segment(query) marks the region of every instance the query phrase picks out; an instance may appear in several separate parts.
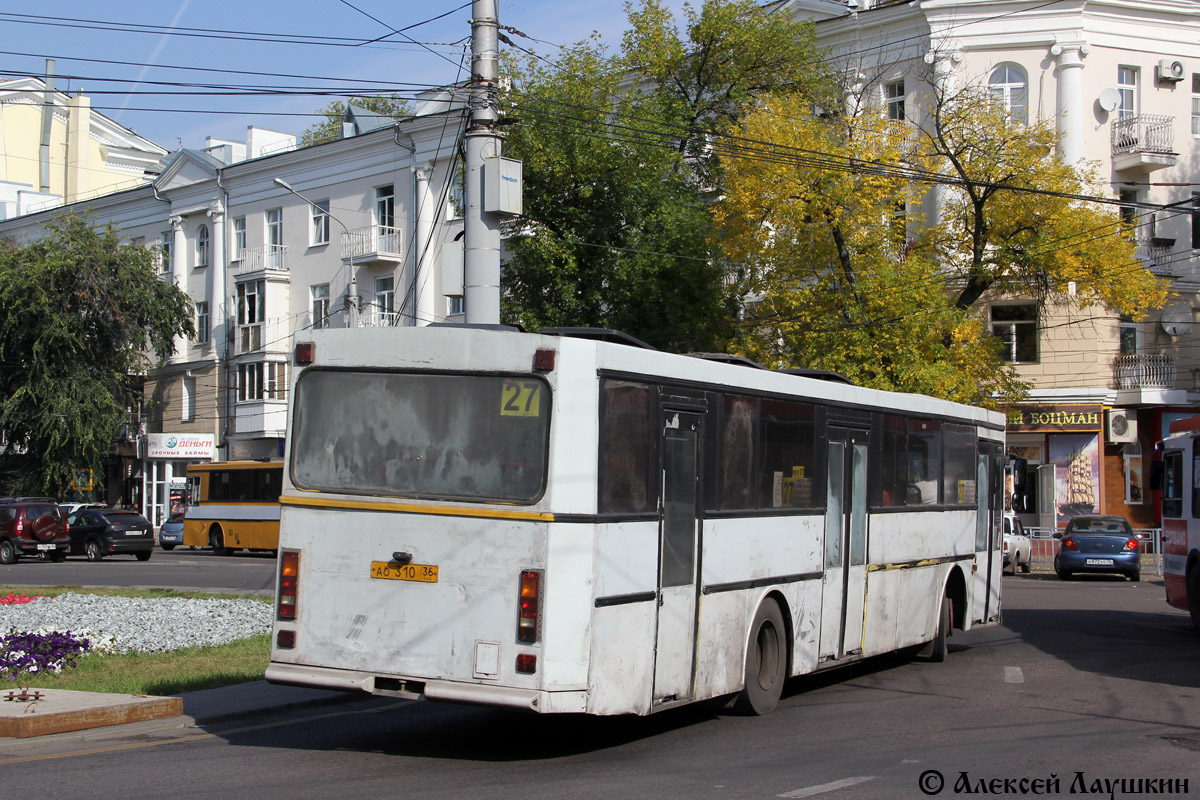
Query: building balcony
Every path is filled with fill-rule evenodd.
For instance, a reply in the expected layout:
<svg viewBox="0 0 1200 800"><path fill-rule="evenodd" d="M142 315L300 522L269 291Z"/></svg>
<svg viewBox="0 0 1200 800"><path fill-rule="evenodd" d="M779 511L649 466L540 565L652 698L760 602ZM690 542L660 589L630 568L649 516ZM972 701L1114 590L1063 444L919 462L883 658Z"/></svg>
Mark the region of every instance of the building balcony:
<svg viewBox="0 0 1200 800"><path fill-rule="evenodd" d="M1183 253L1175 254L1175 238L1150 237L1142 238L1136 240L1137 256L1150 271L1156 276L1170 278L1178 277L1181 273L1175 260L1187 260Z"/></svg>
<svg viewBox="0 0 1200 800"><path fill-rule="evenodd" d="M240 275L269 270L280 271L288 271L287 246L279 245L266 245L258 248L249 248L241 252L241 259L232 265L234 275Z"/></svg>
<svg viewBox="0 0 1200 800"><path fill-rule="evenodd" d="M1178 154L1173 149L1173 117L1165 115L1140 114L1120 118L1110 124L1110 141L1114 168L1118 170L1137 170L1148 172L1176 165Z"/></svg>
<svg viewBox="0 0 1200 800"><path fill-rule="evenodd" d="M396 327L402 325L400 312L396 311L385 311L372 307L364 309L360 319L360 324L364 327Z"/></svg>
<svg viewBox="0 0 1200 800"><path fill-rule="evenodd" d="M402 259L402 233L400 228L380 225L373 225L343 233L341 243L341 256L343 261L361 265L368 265L374 263L399 263Z"/></svg>
<svg viewBox="0 0 1200 800"><path fill-rule="evenodd" d="M1187 390L1176 389L1177 371L1175 356L1161 354L1122 354L1114 358L1114 383L1117 390L1116 404L1121 406L1170 405L1186 402Z"/></svg>
<svg viewBox="0 0 1200 800"><path fill-rule="evenodd" d="M261 401L238 401L234 407L234 434L282 437L286 431L287 415L287 400L263 400Z"/></svg>

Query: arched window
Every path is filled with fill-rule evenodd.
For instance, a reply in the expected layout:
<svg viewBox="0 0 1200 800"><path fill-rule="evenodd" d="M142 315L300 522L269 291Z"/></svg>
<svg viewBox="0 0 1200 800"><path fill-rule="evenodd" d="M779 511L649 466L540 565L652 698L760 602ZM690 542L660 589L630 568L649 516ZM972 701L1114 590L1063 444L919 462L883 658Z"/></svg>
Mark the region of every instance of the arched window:
<svg viewBox="0 0 1200 800"><path fill-rule="evenodd" d="M1010 118L1023 124L1028 123L1028 82L1026 74L1020 67L1013 65L1001 65L992 72L989 78L989 89L994 99L1003 106Z"/></svg>
<svg viewBox="0 0 1200 800"><path fill-rule="evenodd" d="M207 225L201 224L197 230L196 239L196 258L195 265L197 268L207 266L209 262L209 245L210 247L209 232Z"/></svg>

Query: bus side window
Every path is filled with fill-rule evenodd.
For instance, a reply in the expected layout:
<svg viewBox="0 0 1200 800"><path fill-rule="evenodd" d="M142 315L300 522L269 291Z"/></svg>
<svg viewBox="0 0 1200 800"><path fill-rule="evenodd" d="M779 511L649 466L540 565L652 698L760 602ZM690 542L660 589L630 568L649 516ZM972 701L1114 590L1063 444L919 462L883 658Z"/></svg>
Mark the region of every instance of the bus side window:
<svg viewBox="0 0 1200 800"><path fill-rule="evenodd" d="M653 392L648 385L615 380L604 380L601 389L602 416L599 434L599 489L598 508L600 513L639 513L653 511L657 502L657 492L652 490L653 482L652 456L655 452L656 436L652 433L651 414Z"/></svg>
<svg viewBox="0 0 1200 800"><path fill-rule="evenodd" d="M1182 469L1183 455L1182 451L1169 451L1164 454L1163 462L1164 466L1162 492L1162 517L1181 518L1183 514L1182 500L1183 492L1183 476Z"/></svg>

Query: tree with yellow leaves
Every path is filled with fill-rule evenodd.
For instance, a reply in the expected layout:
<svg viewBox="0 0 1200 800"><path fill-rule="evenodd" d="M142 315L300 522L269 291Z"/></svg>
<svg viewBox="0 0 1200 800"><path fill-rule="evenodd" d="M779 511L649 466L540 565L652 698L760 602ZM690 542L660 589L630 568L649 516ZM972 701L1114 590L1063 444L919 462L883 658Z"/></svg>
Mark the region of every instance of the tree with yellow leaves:
<svg viewBox="0 0 1200 800"><path fill-rule="evenodd" d="M1090 176L1061 163L1054 154L1054 127L1044 122L1017 124L986 93L968 88L948 97L930 93L930 111L923 126L887 119L881 108L852 104L849 112L818 115L796 98L766 98L720 146L726 193L715 209L722 246L728 258L743 265L748 301L739 344L744 354L774 366L801 366L839 371L862 385L920 393L989 406L1019 399L1026 388L973 308L985 293L1016 293L1046 302L1098 303L1118 313L1138 315L1164 302L1163 287L1138 261L1114 208L1080 200ZM937 219L922 219L917 210L934 207Z"/></svg>

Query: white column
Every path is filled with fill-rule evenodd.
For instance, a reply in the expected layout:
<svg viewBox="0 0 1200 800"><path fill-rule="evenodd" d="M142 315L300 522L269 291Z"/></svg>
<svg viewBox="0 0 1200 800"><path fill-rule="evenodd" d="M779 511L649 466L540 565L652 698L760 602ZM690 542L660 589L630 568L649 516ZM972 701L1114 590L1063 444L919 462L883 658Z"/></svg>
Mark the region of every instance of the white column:
<svg viewBox="0 0 1200 800"><path fill-rule="evenodd" d="M210 203L208 214L212 221L212 260L207 286L210 320L210 337L218 362L224 358L226 344L225 325L226 312L225 293L225 278L228 259L226 232L226 215L224 206L219 198Z"/></svg>
<svg viewBox="0 0 1200 800"><path fill-rule="evenodd" d="M1090 51L1090 45L1082 40L1057 42L1051 49L1051 54L1057 58L1057 70L1056 122L1059 140L1058 146L1060 159L1068 165L1077 165L1084 157L1085 121L1086 111L1083 93L1083 59Z"/></svg>
<svg viewBox="0 0 1200 800"><path fill-rule="evenodd" d="M173 215L168 219L172 229L172 274L174 285L186 294L187 288L185 277L187 270L187 245L183 225L183 218L177 215ZM171 360L187 360L187 339L183 337L176 337L174 341L175 354Z"/></svg>
<svg viewBox="0 0 1200 800"><path fill-rule="evenodd" d="M423 326L436 321L436 284L433 236L436 212L434 199L430 188L433 166L429 162L412 167L415 180L415 233L413 242L414 254L412 261L414 269L413 301L415 305L414 325Z"/></svg>
<svg viewBox="0 0 1200 800"><path fill-rule="evenodd" d="M963 57L961 50L954 48L931 50L922 59L932 67L932 80L934 91L933 103L944 102L953 96L957 88L956 81L956 70ZM949 189L945 184L935 184L928 193L926 203L927 218L935 225L942 224L946 195ZM931 116L932 109L921 109L927 116Z"/></svg>

